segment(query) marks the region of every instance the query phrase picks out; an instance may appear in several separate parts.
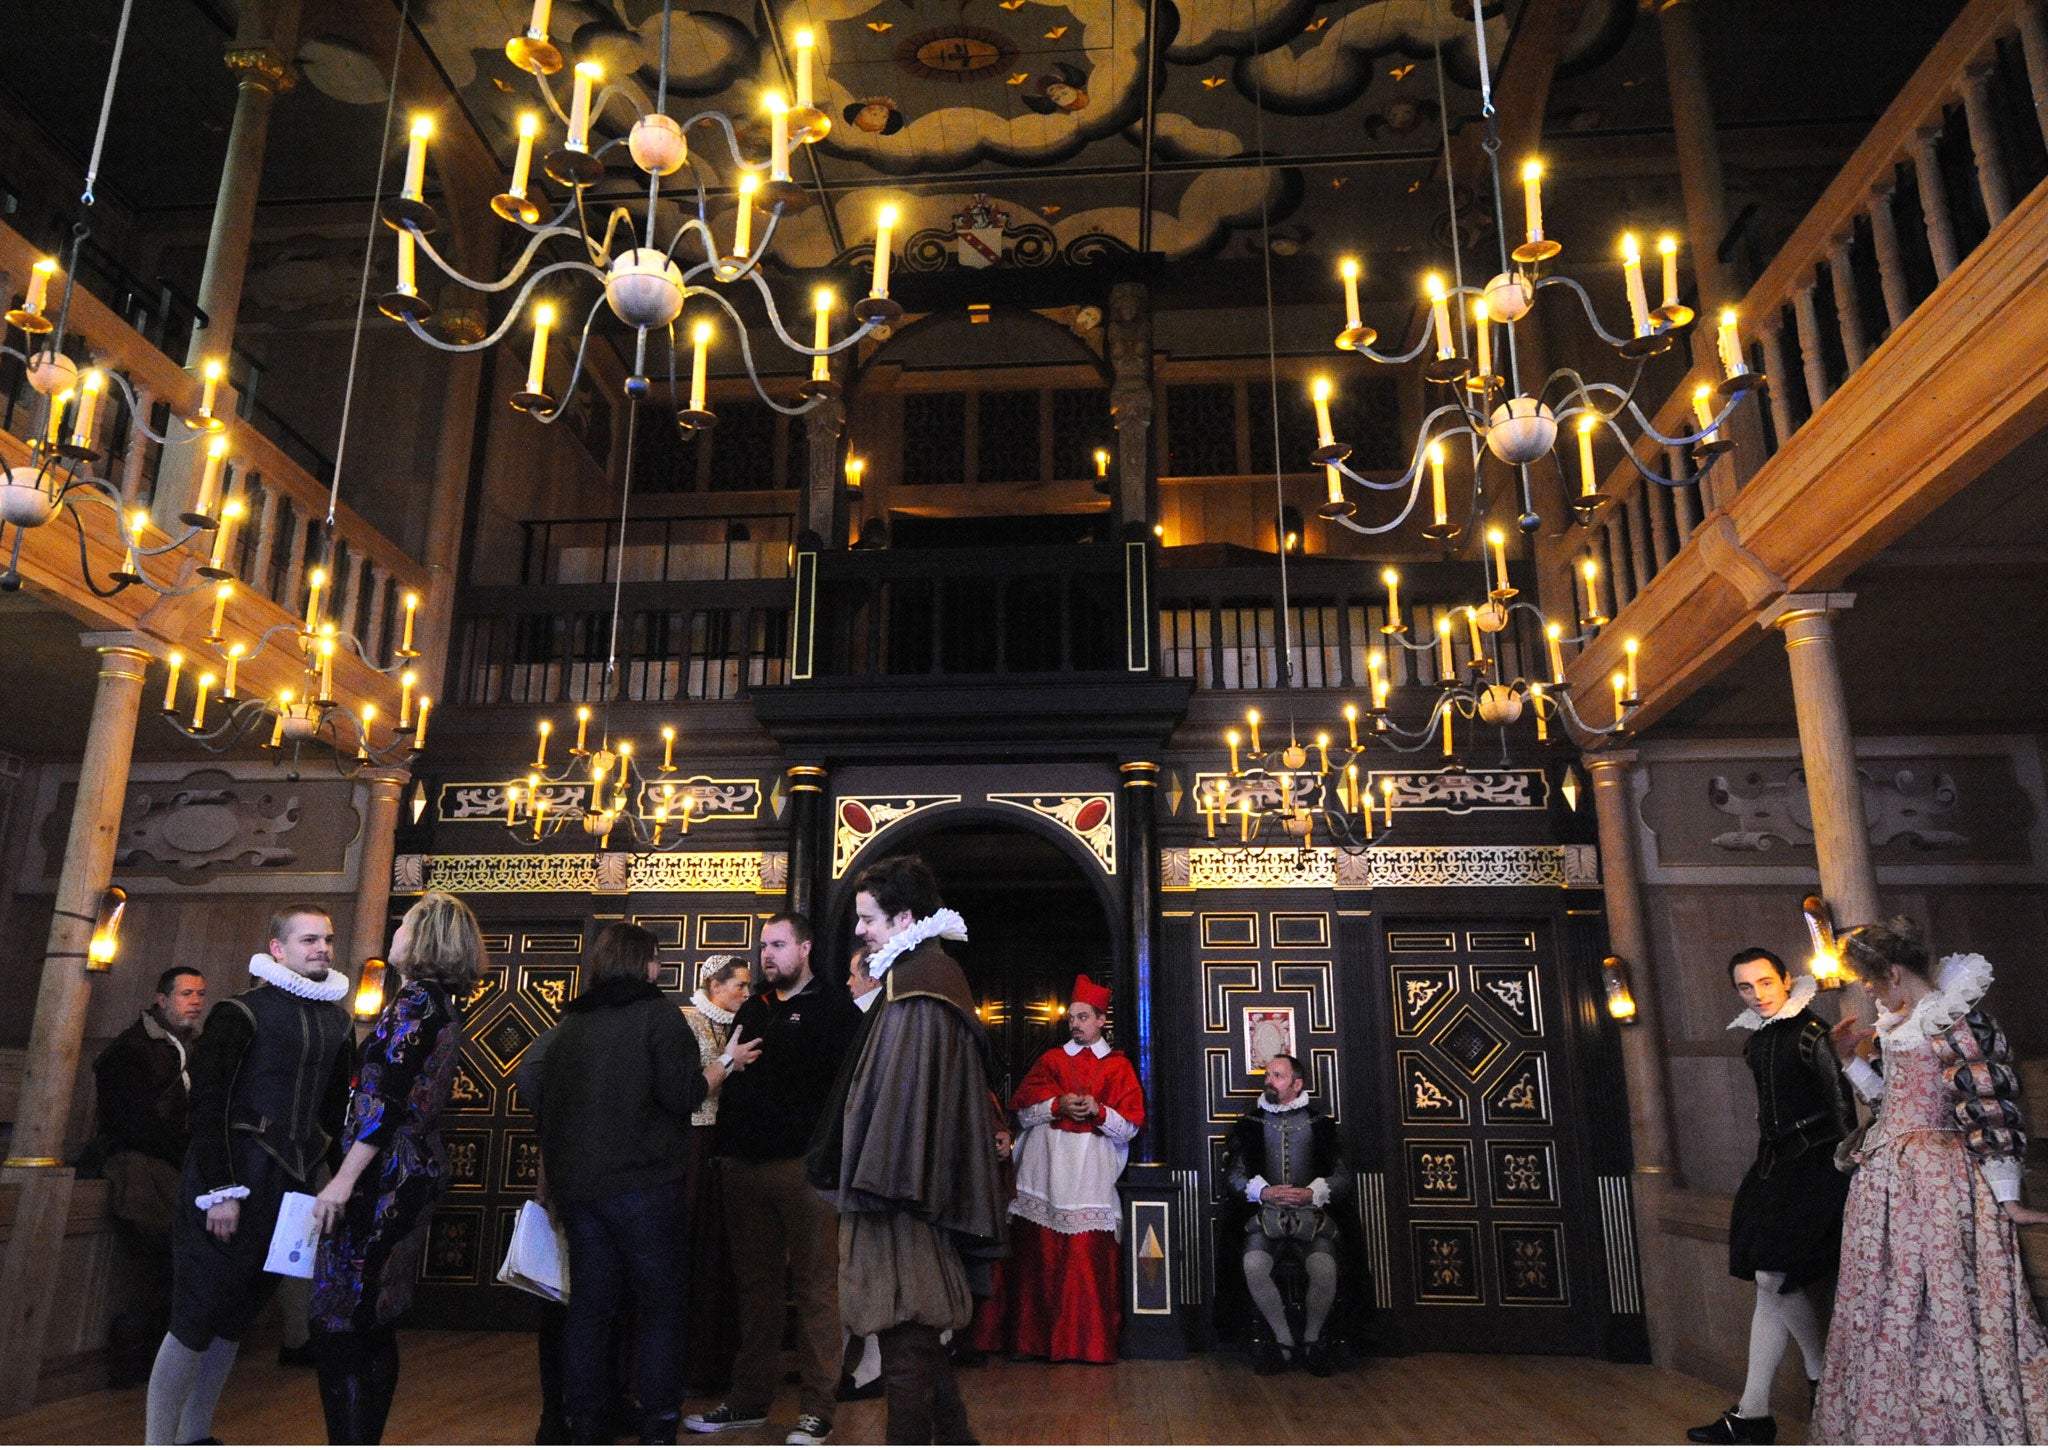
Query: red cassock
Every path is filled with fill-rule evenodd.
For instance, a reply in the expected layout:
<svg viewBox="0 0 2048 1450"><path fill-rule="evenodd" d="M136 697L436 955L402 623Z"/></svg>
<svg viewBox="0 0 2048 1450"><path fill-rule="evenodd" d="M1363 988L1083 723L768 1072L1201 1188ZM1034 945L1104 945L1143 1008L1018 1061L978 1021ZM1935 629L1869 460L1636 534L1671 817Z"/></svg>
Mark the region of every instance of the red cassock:
<svg viewBox="0 0 2048 1450"><path fill-rule="evenodd" d="M1005 1276L1010 1350L1020 1354L1099 1363L1115 1363L1120 1320L1118 1269L1121 1214L1115 1184L1144 1116L1142 1090L1129 1060L1100 1041L1086 1050L1071 1043L1045 1053L1027 1074L1010 1102L1022 1130L1016 1149L1017 1191L1011 1206L1012 1254ZM1086 1124L1052 1116L1057 1098L1068 1093L1092 1095L1104 1108L1100 1119Z"/></svg>

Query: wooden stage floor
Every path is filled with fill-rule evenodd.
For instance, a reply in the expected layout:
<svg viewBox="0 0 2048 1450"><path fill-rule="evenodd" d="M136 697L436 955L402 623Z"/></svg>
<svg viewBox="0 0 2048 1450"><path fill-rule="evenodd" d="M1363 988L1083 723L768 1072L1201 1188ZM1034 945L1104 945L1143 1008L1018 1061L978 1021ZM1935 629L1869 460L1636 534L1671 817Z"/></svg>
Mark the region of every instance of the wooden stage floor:
<svg viewBox="0 0 2048 1450"><path fill-rule="evenodd" d="M1157 1443L1326 1444L1363 1443L1670 1443L1682 1441L1685 1427L1710 1420L1730 1402L1727 1393L1673 1371L1571 1358L1434 1355L1368 1360L1326 1381L1300 1374L1254 1377L1241 1355L1217 1354L1175 1362L1127 1362L1110 1368L999 1362L959 1375L978 1433L987 1443L1036 1444ZM402 1334L403 1372L386 1439L392 1444L530 1444L539 1409L532 1335L515 1333L418 1331ZM273 1350L259 1338L230 1380L214 1430L225 1443L322 1443L324 1432L312 1371L279 1368ZM143 1390L138 1387L50 1403L0 1423L0 1444L136 1444L143 1426ZM875 1443L883 1429L883 1403L878 1399L840 1405L834 1443ZM788 1389L767 1427L743 1434L682 1438L704 1446L780 1443L795 1419L795 1391ZM1781 1443L1803 1440L1803 1424L1780 1421Z"/></svg>

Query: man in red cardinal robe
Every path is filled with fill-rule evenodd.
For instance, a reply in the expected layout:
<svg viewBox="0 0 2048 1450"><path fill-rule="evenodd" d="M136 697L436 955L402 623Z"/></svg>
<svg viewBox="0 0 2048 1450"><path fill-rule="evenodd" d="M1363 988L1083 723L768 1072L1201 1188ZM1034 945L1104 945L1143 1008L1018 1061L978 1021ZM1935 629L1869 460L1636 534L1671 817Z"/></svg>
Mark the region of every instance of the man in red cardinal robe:
<svg viewBox="0 0 2048 1450"><path fill-rule="evenodd" d="M1022 1132L1015 1149L1016 1193L1011 1205L1013 1258L1009 1267L1011 1350L1016 1353L1058 1360L1115 1363L1121 1318L1118 1270L1121 1213L1115 1184L1125 1165L1129 1144L1144 1122L1143 1091L1130 1061L1103 1039L1111 993L1082 974L1075 982L1067 1015L1070 1041L1045 1053L1026 1075L1010 1102Z"/></svg>

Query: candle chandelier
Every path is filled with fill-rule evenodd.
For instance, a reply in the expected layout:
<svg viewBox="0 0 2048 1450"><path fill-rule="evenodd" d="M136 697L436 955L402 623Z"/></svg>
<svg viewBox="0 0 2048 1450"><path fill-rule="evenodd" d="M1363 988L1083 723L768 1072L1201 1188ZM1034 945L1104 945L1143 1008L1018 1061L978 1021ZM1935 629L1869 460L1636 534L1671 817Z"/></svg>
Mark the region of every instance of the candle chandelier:
<svg viewBox="0 0 2048 1450"><path fill-rule="evenodd" d="M615 834L624 830L634 847L649 850L677 849L683 845L701 803L692 782L675 783L675 728L662 725L663 759L651 774L635 754L634 741L623 739L614 744L604 729L595 748L588 741L592 710L585 704L576 708L576 741L559 767L550 767L548 752L554 728L551 718L539 721L539 744L528 774L503 786L504 828L518 840L537 844L575 826L607 851Z"/></svg>
<svg viewBox="0 0 2048 1450"><path fill-rule="evenodd" d="M708 110L680 121L666 113L673 3L662 5L659 78L653 110L636 118L622 146L647 181L643 216L593 195L619 139L593 146L592 127L624 87L603 86L603 68L588 59L573 65L566 111L549 79L568 63L548 35L552 0L536 0L527 29L507 42L506 56L533 76L545 111L564 127L560 145L542 151L539 170L565 191L559 209L546 221L532 166L545 124L542 114L526 113L518 122L515 160L507 189L491 202L497 215L530 235L509 273L494 282L464 277L428 241L439 219L424 197L426 150L433 124L423 116L412 123L402 192L384 203L381 216L397 235L397 285L378 305L430 346L449 352L476 352L502 342L523 314L532 317L531 352L525 384L510 403L544 423L557 420L581 379L592 331L604 305L635 334L633 365L624 390L635 405L653 394L647 373L650 333L666 339L669 395L685 435L716 425L705 391L713 324L701 315L690 324L688 393L678 387L677 325L692 298L722 311L730 321L745 371L761 399L783 415L800 415L840 390L830 375L830 359L903 314L888 294L894 206L879 208L870 290L850 308L857 327L834 341L833 315L838 303L829 288L813 292L813 339L808 347L790 335L760 267L780 221L811 203L790 175L791 151L828 135L832 121L814 102L815 34L796 32L793 100L777 90L763 93L772 136L767 160L745 157L732 117ZM696 177L696 210L663 239L659 211L661 181L689 164L688 131L702 126L721 133L737 175L737 206L728 248L713 231L703 179ZM446 340L423 327L434 309L418 289L416 249L452 281L482 293L520 289L497 330L474 343ZM779 401L764 387L740 312L722 289L751 283L777 338L790 352L811 359L810 375L792 405ZM568 381L552 392L546 372L549 340L563 314L555 302L533 294L556 273L595 278L603 288L583 317ZM542 261L543 245L560 239L579 257ZM699 260L677 260L692 239Z"/></svg>

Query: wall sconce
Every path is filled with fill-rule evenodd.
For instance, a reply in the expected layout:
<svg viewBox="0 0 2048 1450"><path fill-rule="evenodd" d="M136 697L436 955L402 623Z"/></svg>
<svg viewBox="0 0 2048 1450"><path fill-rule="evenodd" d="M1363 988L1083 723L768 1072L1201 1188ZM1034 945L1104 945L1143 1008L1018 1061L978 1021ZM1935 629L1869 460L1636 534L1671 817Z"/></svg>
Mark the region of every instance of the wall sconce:
<svg viewBox="0 0 2048 1450"><path fill-rule="evenodd" d="M101 894L93 931L86 954L87 970L97 972L109 971L119 949L119 928L126 906L126 892L121 888L109 885Z"/></svg>
<svg viewBox="0 0 2048 1450"><path fill-rule="evenodd" d="M1832 924L1831 913L1823 898L1817 895L1809 895L1802 900L1802 909L1814 950L1808 969L1820 990L1836 990L1844 986L1845 974Z"/></svg>
<svg viewBox="0 0 2048 1450"><path fill-rule="evenodd" d="M373 1021L381 1012L384 999L384 981L388 968L387 960L377 957L369 957L361 965L353 1009L357 1021Z"/></svg>
<svg viewBox="0 0 2048 1450"><path fill-rule="evenodd" d="M1603 959L1601 971L1608 1013L1616 1022L1629 1023L1636 1019L1637 1007L1631 989L1629 964L1625 958L1611 955Z"/></svg>

